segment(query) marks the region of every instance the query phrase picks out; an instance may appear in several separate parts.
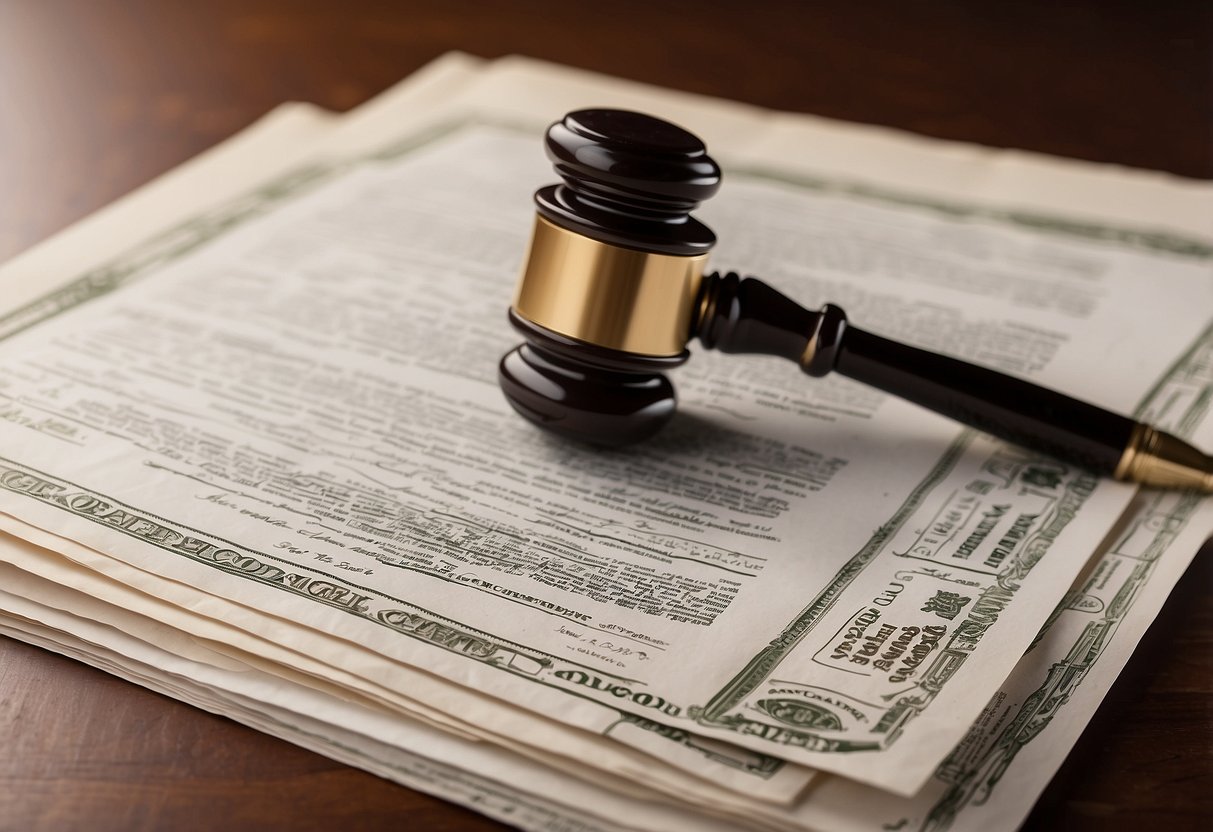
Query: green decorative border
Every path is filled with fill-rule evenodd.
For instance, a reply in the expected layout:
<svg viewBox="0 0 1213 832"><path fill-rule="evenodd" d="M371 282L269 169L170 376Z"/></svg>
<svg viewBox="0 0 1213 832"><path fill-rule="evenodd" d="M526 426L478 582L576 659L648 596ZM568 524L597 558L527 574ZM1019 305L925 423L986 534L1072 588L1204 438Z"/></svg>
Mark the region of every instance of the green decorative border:
<svg viewBox="0 0 1213 832"><path fill-rule="evenodd" d="M1141 528L1138 524L1122 531L1116 542L1101 559L1126 558L1139 561L1099 618L1086 624L1065 656L1049 667L1037 688L1029 694L983 755L963 765L949 756L939 766L934 778L950 785L921 821L920 832L944 832L969 804L986 802L1020 752L1047 728L1048 724L1059 715L1113 639L1118 628L1128 616L1138 596L1155 571L1157 563L1205 499L1193 492L1184 492L1168 512L1141 556L1118 553L1119 546ZM1170 430L1188 438L1208 414L1213 397L1213 325L1209 326L1143 399L1135 413L1147 412L1165 395L1168 384L1185 384L1202 373L1200 391L1186 411L1176 419ZM1057 606L1029 648L1029 653L1039 645L1050 628L1060 618L1075 597L1071 591ZM1168 496L1168 492L1152 492L1150 506L1156 507ZM1146 506L1140 510L1152 519L1158 519Z"/></svg>
<svg viewBox="0 0 1213 832"><path fill-rule="evenodd" d="M949 474L972 440L975 432L965 429L959 434L928 474L915 488L887 522L878 528L862 549L844 564L831 581L789 624L770 644L754 657L702 709L692 709L692 713L701 723L738 730L749 720L727 713L742 702L797 645L835 604L843 592L863 571L922 503L927 495Z"/></svg>
<svg viewBox="0 0 1213 832"><path fill-rule="evenodd" d="M704 708L692 708L690 712L702 724L762 738L772 743L800 745L817 752L847 753L888 748L901 736L906 725L932 702L949 679L959 670L976 643L1008 604L1021 583L1096 488L1099 478L1081 471L1067 482L1061 499L1051 511L1051 516L1025 543L1021 550L994 577L994 583L983 591L968 619L956 628L923 673L922 681L915 688L924 694L900 697L883 713L874 730L884 739L849 740L822 736L816 733L764 722L735 711L752 691L764 684L775 667L788 656L888 541L923 502L925 496L949 473L974 433L965 429L945 455L888 522L879 528L863 549L837 573L833 582L778 636L743 668ZM984 623L974 617L982 603Z"/></svg>
<svg viewBox="0 0 1213 832"><path fill-rule="evenodd" d="M692 735L556 682L561 673L580 673L562 668L586 668L588 676L612 676L608 672L531 648L433 612L415 604L318 569L301 567L282 557L253 549L143 510L0 455L0 488L144 543L170 555L332 608L363 621L522 679L597 704L617 713L620 721L628 722L740 770L766 779L776 774L786 763L782 759L739 748L737 758L728 759L719 749L699 744ZM318 595L310 591L317 586L339 586L344 592ZM534 674L514 664L515 656L536 666ZM394 607L371 609L367 604L373 597ZM364 603L352 604L348 595L354 589ZM655 694L642 694L649 700L667 701ZM105 506L104 514L94 512L98 501Z"/></svg>
<svg viewBox="0 0 1213 832"><path fill-rule="evenodd" d="M280 204L333 177L340 167L335 165L309 165L290 172L229 202L212 212L194 217L141 242L124 255L85 273L76 279L26 304L0 316L0 342L64 312L109 294L154 269L174 261L254 217L267 213Z"/></svg>

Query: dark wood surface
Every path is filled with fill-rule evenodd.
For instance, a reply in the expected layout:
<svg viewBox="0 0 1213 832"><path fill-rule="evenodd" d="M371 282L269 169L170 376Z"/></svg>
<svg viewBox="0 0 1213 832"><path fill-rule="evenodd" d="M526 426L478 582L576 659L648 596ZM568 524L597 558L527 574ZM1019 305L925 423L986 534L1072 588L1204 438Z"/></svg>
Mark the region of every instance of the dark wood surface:
<svg viewBox="0 0 1213 832"><path fill-rule="evenodd" d="M938 136L1213 178L1213 3L976 3L744 2L411 2L247 0L0 0L0 261L236 132L283 100L309 100L340 111L358 104L450 48L490 57L520 53L682 89ZM372 829L478 830L502 828L468 812L356 771L26 645L0 638L0 830ZM1213 616L1206 601L1213 586L1213 549L1206 547L1028 822L1031 829L1205 829L1213 818Z"/></svg>

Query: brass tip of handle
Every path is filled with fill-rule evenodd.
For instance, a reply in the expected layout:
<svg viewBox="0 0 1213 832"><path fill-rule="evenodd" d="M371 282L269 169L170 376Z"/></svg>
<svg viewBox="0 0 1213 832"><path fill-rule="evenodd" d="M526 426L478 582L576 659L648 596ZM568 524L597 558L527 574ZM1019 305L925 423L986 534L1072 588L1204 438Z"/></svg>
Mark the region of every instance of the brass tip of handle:
<svg viewBox="0 0 1213 832"><path fill-rule="evenodd" d="M1153 487L1192 490L1213 494L1213 458L1179 438L1144 424L1137 423L1114 474L1115 479Z"/></svg>

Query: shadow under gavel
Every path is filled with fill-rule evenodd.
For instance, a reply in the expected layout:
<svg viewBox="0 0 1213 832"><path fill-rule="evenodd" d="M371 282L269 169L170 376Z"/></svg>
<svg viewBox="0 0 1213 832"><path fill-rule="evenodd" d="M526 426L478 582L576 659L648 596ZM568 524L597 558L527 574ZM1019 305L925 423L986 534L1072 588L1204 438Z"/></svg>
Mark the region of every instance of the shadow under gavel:
<svg viewBox="0 0 1213 832"><path fill-rule="evenodd" d="M537 425L575 440L607 446L633 443L654 434L673 415L677 397L664 372L688 360L687 343L696 336L705 347L725 352L775 355L795 361L811 377L836 372L996 436L1129 482L1213 492L1213 458L1177 438L1145 424L1011 376L884 338L851 325L837 305L809 311L757 279L704 272L715 234L690 213L719 189L721 171L697 136L660 119L624 110L591 109L572 112L547 130L546 150L563 182L541 188L534 196L538 214L530 249L509 319L527 341L501 359L498 378L510 405Z"/></svg>

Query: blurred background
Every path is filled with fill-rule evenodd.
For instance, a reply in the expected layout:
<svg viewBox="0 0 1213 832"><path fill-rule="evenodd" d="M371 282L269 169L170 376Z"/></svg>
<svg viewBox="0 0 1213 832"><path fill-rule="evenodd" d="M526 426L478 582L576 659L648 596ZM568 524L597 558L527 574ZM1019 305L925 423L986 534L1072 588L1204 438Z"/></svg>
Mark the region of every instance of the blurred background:
<svg viewBox="0 0 1213 832"><path fill-rule="evenodd" d="M517 53L660 85L776 108L899 128L930 136L1152 169L1186 177L1213 179L1213 2L1024 0L1020 2L928 2L657 0L511 0L0 0L0 262L242 129L283 101L302 100L340 111L354 107L450 49L488 57ZM0 640L0 829L335 828L498 829L491 822L147 692L37 649ZM1213 665L1213 551L1206 547L1030 820L1029 829L1134 829L1165 821L1169 830L1205 828L1213 813Z"/></svg>
<svg viewBox="0 0 1213 832"><path fill-rule="evenodd" d="M0 0L0 260L230 135L284 100L307 100L338 111L354 107L449 49L490 57L517 53L685 90L847 120L888 125L934 136L1150 168L1192 177L1213 177L1213 2L1027 1L884 2L776 0L598 0L460 0Z"/></svg>

